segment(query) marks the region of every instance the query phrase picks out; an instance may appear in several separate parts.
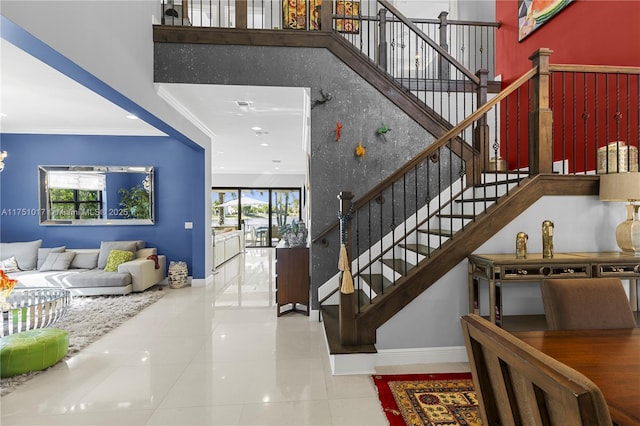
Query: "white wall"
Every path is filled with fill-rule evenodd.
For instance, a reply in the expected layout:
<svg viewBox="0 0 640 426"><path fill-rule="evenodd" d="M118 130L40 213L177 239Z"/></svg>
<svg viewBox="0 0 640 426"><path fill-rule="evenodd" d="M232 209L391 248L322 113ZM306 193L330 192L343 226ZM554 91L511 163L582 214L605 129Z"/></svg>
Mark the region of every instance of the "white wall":
<svg viewBox="0 0 640 426"><path fill-rule="evenodd" d="M154 0L115 1L110 0L72 1L2 0L0 13L27 31L170 126L176 131L169 135L183 141L187 138L204 149L205 173L203 177L205 190L202 196L208 200L210 195L211 139L180 114L157 95L153 79L154 57L152 23L159 23L160 1ZM203 210L204 223L210 223L210 203L206 202ZM204 245L205 259L211 259L209 243ZM204 270L208 271L212 268L207 263ZM208 229L204 241L209 241Z"/></svg>
<svg viewBox="0 0 640 426"><path fill-rule="evenodd" d="M2 14L92 74L152 113L201 146L209 149L210 139L192 124L179 114L156 94L153 82L153 50L152 27L153 19L160 14L160 2L155 0L115 1L109 0L73 1L2 0L1 9Z"/></svg>
<svg viewBox="0 0 640 426"><path fill-rule="evenodd" d="M390 3L400 11L404 15L409 18L428 18L432 19L437 18L441 11L451 12L451 3L455 3L455 1L445 0L391 0Z"/></svg>
<svg viewBox="0 0 640 426"><path fill-rule="evenodd" d="M520 230L529 234L528 253L538 253L542 251L541 226L543 220L551 220L554 224L554 248L556 253L575 251L593 252L602 251L619 251L615 239L615 227L627 218L624 203L603 203L595 196L547 196L537 202L473 253L515 253L515 236ZM468 261L464 260L456 267L394 317L377 330L377 349L425 348L455 346L464 346L460 329L460 317L468 312ZM503 314L539 314L544 313L538 283L507 284L503 288ZM481 302L484 314L488 314L488 302L487 285L485 281L481 286Z"/></svg>
<svg viewBox="0 0 640 426"><path fill-rule="evenodd" d="M301 174L269 174L265 173L245 174L223 173L213 173L211 182L213 188L222 187L264 188L302 188L306 180L305 175Z"/></svg>

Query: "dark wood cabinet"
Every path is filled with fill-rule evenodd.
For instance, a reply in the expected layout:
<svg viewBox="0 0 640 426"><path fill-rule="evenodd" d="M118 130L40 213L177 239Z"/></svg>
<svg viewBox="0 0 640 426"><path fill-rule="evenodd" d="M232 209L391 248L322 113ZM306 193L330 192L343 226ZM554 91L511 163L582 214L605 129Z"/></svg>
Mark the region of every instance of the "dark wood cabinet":
<svg viewBox="0 0 640 426"><path fill-rule="evenodd" d="M294 312L304 313L308 316L310 311L309 306L309 285L310 281L309 268L309 249L305 247L287 248L289 247L276 247L276 292L277 314L279 316L287 313ZM289 309L281 310L282 306L291 305ZM304 305L305 309L298 309L297 305Z"/></svg>

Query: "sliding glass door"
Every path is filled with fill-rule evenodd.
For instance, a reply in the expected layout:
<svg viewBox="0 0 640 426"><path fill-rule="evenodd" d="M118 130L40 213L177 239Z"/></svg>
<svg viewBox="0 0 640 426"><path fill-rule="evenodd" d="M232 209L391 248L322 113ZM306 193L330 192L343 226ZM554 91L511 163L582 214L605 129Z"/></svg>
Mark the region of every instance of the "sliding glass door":
<svg viewBox="0 0 640 426"><path fill-rule="evenodd" d="M280 235L286 225L290 225L294 220L299 221L301 217L300 204L301 190L296 188L212 188L212 228L217 231L225 228L244 229L245 237L245 246L250 247L274 247L280 239Z"/></svg>
<svg viewBox="0 0 640 426"><path fill-rule="evenodd" d="M271 193L271 233L270 238L272 246L276 246L280 239L281 233L285 230L286 225L290 225L294 221L300 221L301 216L300 205L300 190L282 189L284 190L273 190Z"/></svg>

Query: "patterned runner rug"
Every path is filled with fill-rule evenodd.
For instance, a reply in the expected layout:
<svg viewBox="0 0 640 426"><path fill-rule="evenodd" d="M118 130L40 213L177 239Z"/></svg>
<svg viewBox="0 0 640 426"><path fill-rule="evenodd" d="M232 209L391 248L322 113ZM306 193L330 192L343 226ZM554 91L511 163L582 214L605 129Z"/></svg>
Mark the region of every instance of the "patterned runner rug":
<svg viewBox="0 0 640 426"><path fill-rule="evenodd" d="M448 426L462 425L469 426L481 424L476 395L473 386L470 373L447 373L443 374L414 374L392 375L374 375L373 379L376 386L383 409L391 426L411 425Z"/></svg>

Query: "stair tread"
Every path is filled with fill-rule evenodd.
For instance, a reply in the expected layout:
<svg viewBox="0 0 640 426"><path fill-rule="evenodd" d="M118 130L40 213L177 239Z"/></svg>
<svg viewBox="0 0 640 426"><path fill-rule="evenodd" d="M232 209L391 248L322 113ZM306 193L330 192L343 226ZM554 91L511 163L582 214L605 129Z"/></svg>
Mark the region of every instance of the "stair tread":
<svg viewBox="0 0 640 426"><path fill-rule="evenodd" d="M491 182L484 182L479 184L473 185L473 188L481 188L489 186L494 186L507 184L512 183L516 183L522 180L524 178L509 178L511 179L502 180ZM490 175L494 173L489 173Z"/></svg>
<svg viewBox="0 0 640 426"><path fill-rule="evenodd" d="M493 201L497 201L500 197L496 196L491 196L489 197L470 197L462 199L458 199L454 200L456 203L471 202Z"/></svg>
<svg viewBox="0 0 640 426"><path fill-rule="evenodd" d="M475 218L475 216L471 214L450 214L446 213L448 214L437 214L437 217L442 218L448 218L467 219L471 219Z"/></svg>
<svg viewBox="0 0 640 426"><path fill-rule="evenodd" d="M448 229L436 228L429 228L427 229L418 229L418 232L428 234L444 236L450 237L454 235L456 233L453 231Z"/></svg>
<svg viewBox="0 0 640 426"><path fill-rule="evenodd" d="M427 256L435 250L435 248L422 244L399 244L400 247L405 248L411 251Z"/></svg>
<svg viewBox="0 0 640 426"><path fill-rule="evenodd" d="M381 274L364 274L359 276L365 281L366 281L370 288L377 294L383 293L383 290L387 288L392 286L393 284L389 279L385 277Z"/></svg>
<svg viewBox="0 0 640 426"><path fill-rule="evenodd" d="M329 352L332 355L364 353L378 353L374 344L363 345L343 346L340 342L339 311L339 305L321 305L320 308L322 315Z"/></svg>
<svg viewBox="0 0 640 426"><path fill-rule="evenodd" d="M402 275L408 275L406 274L416 266L401 259L383 259L382 262L394 270Z"/></svg>

